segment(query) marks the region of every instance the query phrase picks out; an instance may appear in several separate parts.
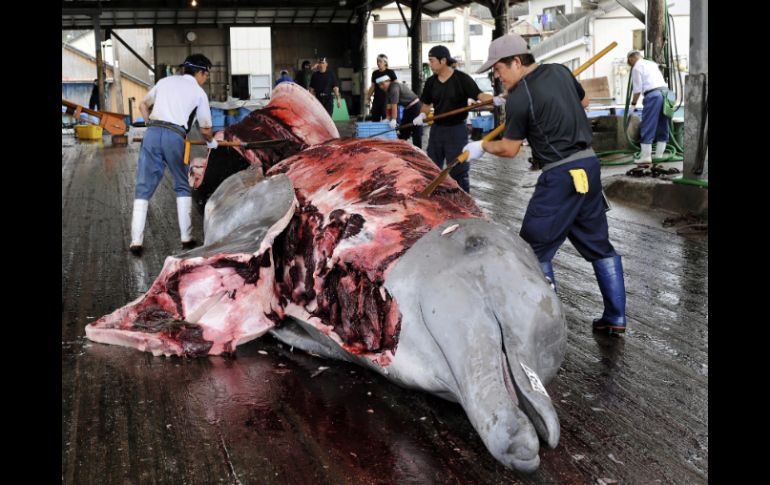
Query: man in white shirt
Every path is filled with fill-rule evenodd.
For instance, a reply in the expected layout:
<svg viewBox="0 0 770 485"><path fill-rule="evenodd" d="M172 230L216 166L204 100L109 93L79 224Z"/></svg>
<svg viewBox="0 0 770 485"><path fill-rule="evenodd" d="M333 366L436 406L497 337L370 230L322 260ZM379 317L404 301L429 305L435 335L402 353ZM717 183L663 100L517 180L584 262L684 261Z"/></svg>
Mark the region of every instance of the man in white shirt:
<svg viewBox="0 0 770 485"><path fill-rule="evenodd" d="M647 166L652 162L652 144L653 140L657 142L655 155L656 159L663 157L669 136L669 119L663 114L664 99L668 92L668 87L658 66L655 62L644 59L639 51L634 50L628 53L627 62L632 68L631 74L633 87L633 97L631 101L631 108L635 107L640 95L644 94L641 128L641 154L637 164Z"/></svg>
<svg viewBox="0 0 770 485"><path fill-rule="evenodd" d="M212 119L207 95L201 87L208 78L211 61L200 53L188 56L182 66L182 74L163 78L151 89L138 108L147 122L148 128L144 135L137 167L137 176L132 219L130 251L136 255L141 255L143 247L143 234L149 201L160 182L167 165L174 180L182 249L191 249L197 245L192 237L191 216L192 198L184 159L184 142L195 112L201 132L209 148L216 148L217 142L213 138Z"/></svg>

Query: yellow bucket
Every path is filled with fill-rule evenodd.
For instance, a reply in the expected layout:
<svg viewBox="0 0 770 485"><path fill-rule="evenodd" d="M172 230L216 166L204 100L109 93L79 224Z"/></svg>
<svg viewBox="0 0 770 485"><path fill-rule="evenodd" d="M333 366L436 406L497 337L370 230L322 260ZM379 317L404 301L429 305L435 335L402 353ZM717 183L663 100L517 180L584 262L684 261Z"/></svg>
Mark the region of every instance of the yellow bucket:
<svg viewBox="0 0 770 485"><path fill-rule="evenodd" d="M101 126L91 125L75 125L75 131L77 138L82 139L102 139L103 129Z"/></svg>

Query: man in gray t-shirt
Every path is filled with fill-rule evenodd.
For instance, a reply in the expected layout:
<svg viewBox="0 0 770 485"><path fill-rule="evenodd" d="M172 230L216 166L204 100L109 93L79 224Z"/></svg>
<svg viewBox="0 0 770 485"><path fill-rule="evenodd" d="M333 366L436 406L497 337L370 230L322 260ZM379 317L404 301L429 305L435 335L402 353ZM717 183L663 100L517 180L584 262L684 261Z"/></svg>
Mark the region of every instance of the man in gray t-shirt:
<svg viewBox="0 0 770 485"><path fill-rule="evenodd" d="M603 316L593 321L593 330L621 335L626 329L624 274L621 259L609 240L606 201L603 195L600 173L600 162L591 147L592 133L584 108L589 104L584 90L566 67L556 64L537 65L523 37L510 33L493 41L489 49L489 59L478 71L482 72L491 68L509 93L506 108L505 131L501 140L472 142L463 149L469 152L468 160L478 159L486 152L503 157L516 157L525 138L529 141L534 160L542 170L523 219L520 235L532 248L549 280L555 285L552 259L567 237L584 259L592 263L604 303Z"/></svg>
<svg viewBox="0 0 770 485"><path fill-rule="evenodd" d="M401 124L411 123L415 117L419 115L422 105L418 97L409 87L402 83L392 81L386 74L376 79L376 81L379 87L386 92L386 109L385 114L390 123L391 128L395 128L398 123L397 119L399 106L404 107ZM414 145L419 148L422 148L422 126L416 126L399 130L398 139L407 139L411 136Z"/></svg>

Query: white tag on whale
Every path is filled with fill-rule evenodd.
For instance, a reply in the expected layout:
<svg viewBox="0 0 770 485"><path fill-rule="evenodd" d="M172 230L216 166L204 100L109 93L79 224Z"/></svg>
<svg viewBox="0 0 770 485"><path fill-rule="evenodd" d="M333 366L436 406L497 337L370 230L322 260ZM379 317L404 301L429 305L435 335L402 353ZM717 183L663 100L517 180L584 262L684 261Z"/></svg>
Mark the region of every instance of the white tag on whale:
<svg viewBox="0 0 770 485"><path fill-rule="evenodd" d="M529 379L532 389L550 398L536 373L522 362L519 363Z"/></svg>

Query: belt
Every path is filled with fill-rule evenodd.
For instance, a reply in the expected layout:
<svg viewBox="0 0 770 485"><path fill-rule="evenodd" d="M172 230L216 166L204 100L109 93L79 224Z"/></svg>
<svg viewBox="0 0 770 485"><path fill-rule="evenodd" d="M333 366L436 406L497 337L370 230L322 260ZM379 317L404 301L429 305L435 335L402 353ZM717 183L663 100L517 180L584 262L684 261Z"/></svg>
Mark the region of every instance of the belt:
<svg viewBox="0 0 770 485"><path fill-rule="evenodd" d="M414 100L407 105L406 105L404 109L406 109L410 108L415 105L420 101L419 98L415 98Z"/></svg>
<svg viewBox="0 0 770 485"><path fill-rule="evenodd" d="M654 91L658 91L664 92L662 91L669 89L666 87L657 87L659 88L654 88L644 92L643 95L645 96L650 93Z"/></svg>
<svg viewBox="0 0 770 485"><path fill-rule="evenodd" d="M592 148L588 148L574 153L571 155L561 160L543 165L540 162L540 166L543 172L551 169L577 160L594 156L595 158L596 154Z"/></svg>
<svg viewBox="0 0 770 485"><path fill-rule="evenodd" d="M180 135L185 140L187 135L186 130L184 127L172 123L159 120L149 120L147 123L148 126L155 126L168 129Z"/></svg>

